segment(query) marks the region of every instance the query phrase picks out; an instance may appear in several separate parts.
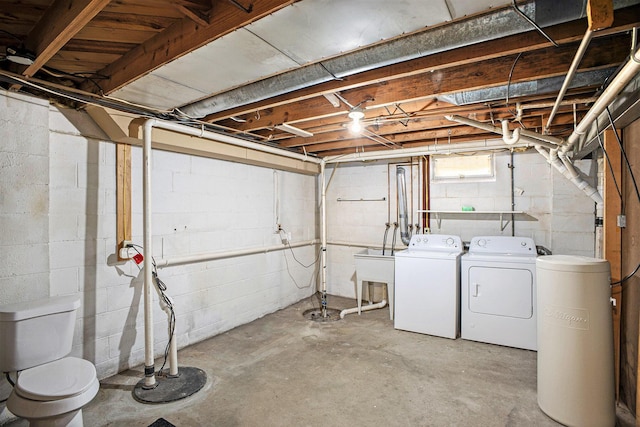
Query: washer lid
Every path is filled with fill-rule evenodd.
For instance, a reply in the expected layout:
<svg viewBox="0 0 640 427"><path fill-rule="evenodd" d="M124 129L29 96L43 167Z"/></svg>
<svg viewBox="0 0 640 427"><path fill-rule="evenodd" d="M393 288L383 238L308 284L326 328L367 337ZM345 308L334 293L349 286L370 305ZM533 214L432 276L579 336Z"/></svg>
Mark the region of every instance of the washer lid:
<svg viewBox="0 0 640 427"><path fill-rule="evenodd" d="M22 371L18 377L15 388L15 392L22 397L33 400L44 401L64 399L81 393L88 389L97 378L94 365L89 361L73 357L68 357Z"/></svg>
<svg viewBox="0 0 640 427"><path fill-rule="evenodd" d="M546 270L557 271L576 272L597 273L610 271L610 266L608 260L572 255L550 255L546 256L537 257L537 268Z"/></svg>

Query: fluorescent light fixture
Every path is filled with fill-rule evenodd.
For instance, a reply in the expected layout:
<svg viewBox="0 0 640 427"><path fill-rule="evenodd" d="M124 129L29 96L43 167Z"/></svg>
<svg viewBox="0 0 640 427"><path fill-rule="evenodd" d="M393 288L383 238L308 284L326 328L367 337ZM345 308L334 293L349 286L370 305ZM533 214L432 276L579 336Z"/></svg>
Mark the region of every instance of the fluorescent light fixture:
<svg viewBox="0 0 640 427"><path fill-rule="evenodd" d="M274 127L277 129L282 130L295 135L303 137L312 137L314 134L310 132L298 128L285 123L281 123L283 124L277 125Z"/></svg>
<svg viewBox="0 0 640 427"><path fill-rule="evenodd" d="M28 66L33 64L35 60L35 55L27 50L22 48L18 48L7 45L5 58L10 61L19 64Z"/></svg>
<svg viewBox="0 0 640 427"><path fill-rule="evenodd" d="M323 96L336 108L338 108L340 105L340 101L336 95L332 93L323 94Z"/></svg>

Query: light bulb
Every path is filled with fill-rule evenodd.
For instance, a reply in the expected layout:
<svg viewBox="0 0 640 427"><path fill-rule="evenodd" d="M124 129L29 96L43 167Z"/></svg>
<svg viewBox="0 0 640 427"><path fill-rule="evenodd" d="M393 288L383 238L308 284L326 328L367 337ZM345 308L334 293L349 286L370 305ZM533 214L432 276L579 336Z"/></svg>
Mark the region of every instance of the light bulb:
<svg viewBox="0 0 640 427"><path fill-rule="evenodd" d="M355 117L349 125L349 130L353 133L360 133L362 130L363 129L362 124L359 119L355 119Z"/></svg>

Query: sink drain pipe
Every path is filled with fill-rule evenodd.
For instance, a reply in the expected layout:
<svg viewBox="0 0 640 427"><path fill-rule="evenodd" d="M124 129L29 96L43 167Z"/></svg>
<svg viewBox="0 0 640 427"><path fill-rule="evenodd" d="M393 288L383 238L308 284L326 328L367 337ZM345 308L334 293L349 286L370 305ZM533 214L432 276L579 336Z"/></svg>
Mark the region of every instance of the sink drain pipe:
<svg viewBox="0 0 640 427"><path fill-rule="evenodd" d="M383 308L386 306L387 302L384 298L383 300L378 303L370 304L365 306L361 306L360 311L366 311ZM340 313L340 318L343 319L348 314L357 313L358 311L358 307L353 307L355 308L350 308L342 310Z"/></svg>

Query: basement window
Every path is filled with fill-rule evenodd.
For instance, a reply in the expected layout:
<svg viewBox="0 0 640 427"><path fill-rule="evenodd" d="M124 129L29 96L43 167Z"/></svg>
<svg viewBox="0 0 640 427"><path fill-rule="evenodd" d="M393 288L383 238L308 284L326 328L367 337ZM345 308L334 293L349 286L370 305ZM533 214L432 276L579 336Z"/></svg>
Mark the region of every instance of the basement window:
<svg viewBox="0 0 640 427"><path fill-rule="evenodd" d="M430 156L431 181L434 183L453 182L468 182L491 181L495 181L495 161L493 153L488 154L470 155L464 155Z"/></svg>

